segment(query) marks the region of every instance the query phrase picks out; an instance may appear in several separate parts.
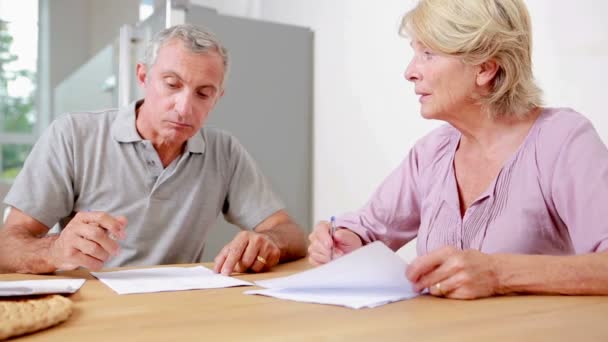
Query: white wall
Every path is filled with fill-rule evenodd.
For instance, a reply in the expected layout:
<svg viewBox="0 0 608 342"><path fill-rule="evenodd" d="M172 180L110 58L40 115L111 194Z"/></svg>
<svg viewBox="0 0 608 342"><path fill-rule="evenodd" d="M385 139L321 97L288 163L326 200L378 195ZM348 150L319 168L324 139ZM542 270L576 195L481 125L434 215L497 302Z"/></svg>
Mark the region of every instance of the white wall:
<svg viewBox="0 0 608 342"><path fill-rule="evenodd" d="M54 113L54 107L53 93L56 86L104 47L111 42L118 36L119 28L124 24L135 24L139 18L139 0L39 0L40 16L38 77L40 78L39 87L39 111L41 115L41 128L44 129L50 122L54 116L61 113Z"/></svg>
<svg viewBox="0 0 608 342"><path fill-rule="evenodd" d="M309 26L315 31L315 126L314 205L313 212L314 220L325 219L334 214L360 207L390 170L397 166L415 141L437 124L419 119L416 96L410 95L414 90L402 77L409 58L408 42L397 34L401 14L411 6L411 1L383 1L381 6L374 5L368 1L275 1L265 1L262 10L263 18Z"/></svg>
<svg viewBox="0 0 608 342"><path fill-rule="evenodd" d="M325 219L333 214L360 207L383 178L399 163L416 140L439 124L419 118L419 106L411 85L403 79L402 75L411 55L407 40L399 37L397 31L401 15L414 4L415 0L385 0L380 2L365 0L289 0L239 1L243 7L223 5L216 1L195 1L216 8L220 13L255 17L265 20L310 27L315 31L315 115L314 220ZM603 84L608 77L608 22L601 17L608 12L608 2L592 0L529 0L528 5L533 20L535 74L545 92L546 104L553 106L568 106L579 110L591 118L604 140L608 142L608 119L604 103L606 88ZM254 3L255 11L246 9Z"/></svg>
<svg viewBox="0 0 608 342"><path fill-rule="evenodd" d="M546 105L571 107L588 116L593 122L604 142L608 143L608 110L606 110L606 82L608 78L608 22L603 17L608 11L608 1L580 0L575 2L568 0L535 0L527 2L532 17L534 37L534 70L541 86L545 92Z"/></svg>
<svg viewBox="0 0 608 342"><path fill-rule="evenodd" d="M87 0L88 9L87 17L90 18L88 25L89 43L89 56L93 56L107 45L118 38L120 27L125 24L134 25L139 21L139 0Z"/></svg>

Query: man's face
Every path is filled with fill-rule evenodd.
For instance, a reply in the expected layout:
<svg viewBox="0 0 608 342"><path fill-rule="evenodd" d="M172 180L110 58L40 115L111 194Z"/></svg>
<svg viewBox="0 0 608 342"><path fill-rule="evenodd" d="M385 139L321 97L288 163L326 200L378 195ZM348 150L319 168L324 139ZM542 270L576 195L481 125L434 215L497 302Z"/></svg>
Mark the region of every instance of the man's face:
<svg viewBox="0 0 608 342"><path fill-rule="evenodd" d="M222 84L224 76L224 68L222 58L217 52L195 53L188 51L180 40L175 39L160 47L156 60L152 66L148 67L142 64L138 64L137 69L138 80L145 93L144 103L138 114L138 129L145 138L152 140L154 144L181 145L198 132L205 122L209 113L223 94Z"/></svg>

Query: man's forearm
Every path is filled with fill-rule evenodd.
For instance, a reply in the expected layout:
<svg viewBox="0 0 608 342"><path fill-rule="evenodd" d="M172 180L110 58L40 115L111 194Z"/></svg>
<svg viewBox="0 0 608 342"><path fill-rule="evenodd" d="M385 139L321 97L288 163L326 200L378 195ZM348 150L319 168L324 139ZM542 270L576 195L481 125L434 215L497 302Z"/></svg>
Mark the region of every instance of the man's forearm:
<svg viewBox="0 0 608 342"><path fill-rule="evenodd" d="M27 232L15 227L7 227L0 230L0 272L5 273L48 273L53 272L57 269L49 263L49 255L50 247L57 238L57 236L51 236L39 237L33 236Z"/></svg>
<svg viewBox="0 0 608 342"><path fill-rule="evenodd" d="M277 244L281 252L280 262L283 262L298 259L304 257L306 254L306 241L304 232L296 223L284 223L278 225L271 229L259 232L259 233L267 235Z"/></svg>
<svg viewBox="0 0 608 342"><path fill-rule="evenodd" d="M513 255L492 255L497 264L499 281L499 292L504 294L513 293L562 294L570 295L591 294L604 295L608 294L608 252L572 256Z"/></svg>

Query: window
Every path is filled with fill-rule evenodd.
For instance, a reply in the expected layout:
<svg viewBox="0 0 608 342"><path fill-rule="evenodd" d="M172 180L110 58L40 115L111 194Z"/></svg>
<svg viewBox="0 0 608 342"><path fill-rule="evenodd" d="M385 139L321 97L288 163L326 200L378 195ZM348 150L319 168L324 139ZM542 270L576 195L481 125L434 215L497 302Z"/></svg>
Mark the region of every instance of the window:
<svg viewBox="0 0 608 342"><path fill-rule="evenodd" d="M147 18L153 14L154 10L154 0L142 0L140 1L139 12L139 20L142 21L146 20Z"/></svg>
<svg viewBox="0 0 608 342"><path fill-rule="evenodd" d="M28 0L14 1L8 0L0 0L0 180L10 180L16 176L36 139L37 110L36 105L36 75L38 35L38 0Z"/></svg>

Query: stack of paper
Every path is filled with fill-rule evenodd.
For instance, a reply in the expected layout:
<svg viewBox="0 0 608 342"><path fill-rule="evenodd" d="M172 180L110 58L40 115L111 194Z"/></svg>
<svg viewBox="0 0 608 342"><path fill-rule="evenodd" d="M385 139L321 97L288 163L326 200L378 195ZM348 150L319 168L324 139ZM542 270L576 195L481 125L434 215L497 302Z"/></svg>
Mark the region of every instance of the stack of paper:
<svg viewBox="0 0 608 342"><path fill-rule="evenodd" d="M139 269L105 272L92 272L92 274L118 294L126 294L189 290L196 289L222 288L235 286L252 285L251 283L234 278L217 274L205 267L201 266L193 267L170 267Z"/></svg>
<svg viewBox="0 0 608 342"><path fill-rule="evenodd" d="M418 295L405 275L407 265L402 259L386 246L380 242L374 242L331 262L313 269L285 277L254 282L258 285L268 289L246 291L245 294L256 294L297 301L306 302L339 305L354 308L374 307L388 303L414 297Z"/></svg>
<svg viewBox="0 0 608 342"><path fill-rule="evenodd" d="M85 283L86 279L40 279L38 280L6 281L0 281L0 297L7 296L19 296L45 294L60 294L75 293Z"/></svg>

